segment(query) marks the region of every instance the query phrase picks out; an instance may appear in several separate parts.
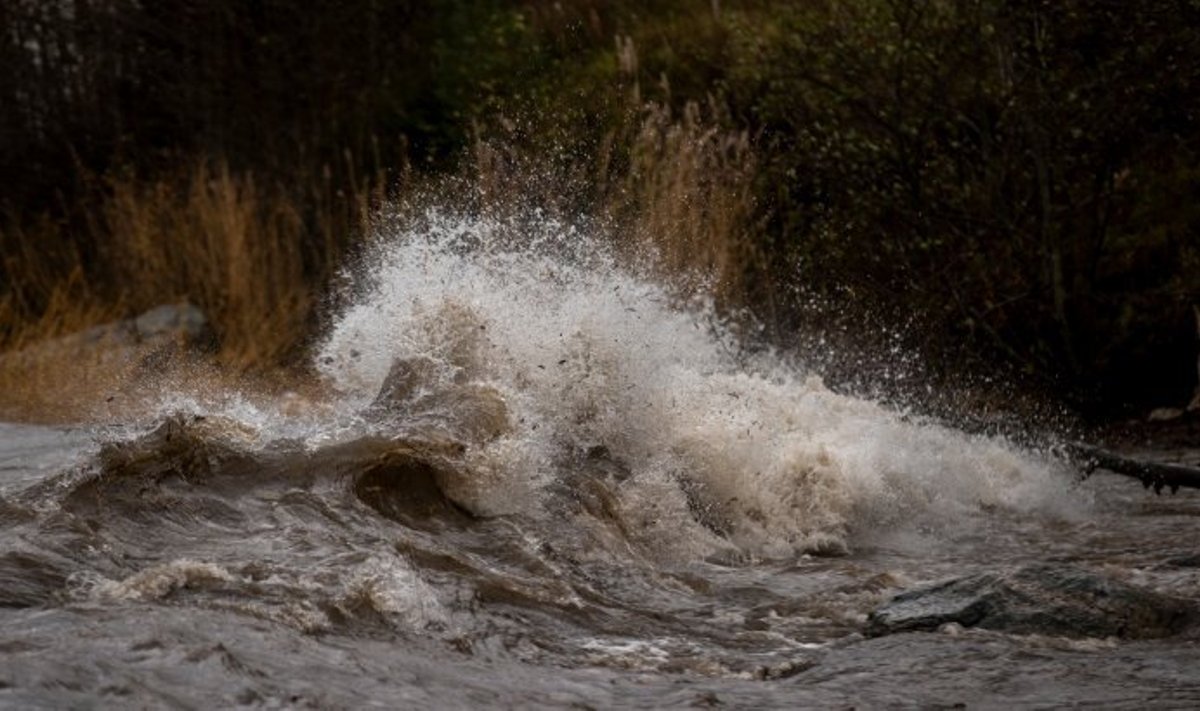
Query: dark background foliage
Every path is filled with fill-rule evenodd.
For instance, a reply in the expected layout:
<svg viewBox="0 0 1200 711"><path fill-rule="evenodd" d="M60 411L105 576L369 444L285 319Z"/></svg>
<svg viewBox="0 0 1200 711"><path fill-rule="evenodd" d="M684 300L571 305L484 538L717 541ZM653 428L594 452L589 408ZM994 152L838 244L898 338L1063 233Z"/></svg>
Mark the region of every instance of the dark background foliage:
<svg viewBox="0 0 1200 711"><path fill-rule="evenodd" d="M428 3L394 0L297 3L280 0L155 1L123 0L11 0L0 4L0 195L12 235L40 220L60 226L45 246L91 257L106 238L88 209L112 175L163 176L190 160L218 161L296 198L306 221L316 221L316 190L349 191L367 178L395 182L404 171L433 175L452 171L479 136L504 135L526 149L586 154L606 145L619 162L632 99L681 107L699 101L727 128L749 131L756 151L757 240L770 262L772 283L792 285L766 309L760 294L749 299L780 339L806 326L806 305L819 301L824 322L905 324L911 348L964 368L997 366L1099 413L1185 400L1196 380L1193 306L1200 302L1200 5L1196 0L834 0L472 1ZM44 305L22 283L34 266L6 242L0 285L32 319Z"/></svg>

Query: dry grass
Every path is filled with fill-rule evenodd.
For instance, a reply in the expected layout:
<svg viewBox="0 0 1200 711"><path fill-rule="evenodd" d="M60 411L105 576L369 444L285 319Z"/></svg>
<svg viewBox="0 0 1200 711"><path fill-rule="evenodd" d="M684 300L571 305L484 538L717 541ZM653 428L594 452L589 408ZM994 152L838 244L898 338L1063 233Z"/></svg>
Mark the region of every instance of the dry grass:
<svg viewBox="0 0 1200 711"><path fill-rule="evenodd" d="M745 131L731 130L724 109L711 97L705 106L690 101L678 113L665 104L644 101L638 77L638 49L631 37L617 35L615 40L623 107L615 113L621 117L595 148L564 155L544 138L554 130L513 131L502 118L485 138L477 128L468 183L489 209L526 211L530 205L574 223L581 212L599 217L620 251L636 268L650 267L656 277L676 286L685 297L708 296L724 311L738 310L753 303L757 308L773 309L762 236L761 211L755 203L753 182L759 169L750 137ZM530 145L513 134L534 137L543 144Z"/></svg>
<svg viewBox="0 0 1200 711"><path fill-rule="evenodd" d="M723 130L715 120L706 120L699 106L691 102L677 118L665 106L648 105L632 142L628 170L607 197L607 209L620 226L625 247L640 257L650 257L660 276L681 283L691 292L703 292L727 309L744 306L755 279L762 276L765 263L756 234L756 209L752 189L756 162L747 133Z"/></svg>
<svg viewBox="0 0 1200 711"><path fill-rule="evenodd" d="M752 188L758 164L748 134L723 128L716 108L687 104L678 116L662 104L630 105L627 120L608 134L595 151L564 156L559 153L544 154L500 137L476 138L464 196L484 210L505 214L525 214L534 206L543 214L576 223L581 212L594 217L632 268L651 271L654 277L674 285L683 297L710 296L719 308L736 311L752 302L770 307L770 294L763 294L767 265L761 246L761 223ZM630 88L630 102L638 101L636 86Z"/></svg>
<svg viewBox="0 0 1200 711"><path fill-rule="evenodd" d="M38 319L25 318L15 293L11 292L0 303L0 322L9 328L9 352L0 355L0 418L48 421L68 421L86 418L95 404L103 400L105 392L128 379L134 359L113 357L115 352L102 340L89 347L48 347L59 335L81 331L90 326L114 319L120 311L114 306L92 298L81 268L77 267L59 283L49 286L48 303Z"/></svg>
<svg viewBox="0 0 1200 711"><path fill-rule="evenodd" d="M26 421L65 422L101 419L107 406L127 405L134 396L129 389L141 371L140 365L148 353L137 347L130 347L104 340L95 342L62 344L52 341L23 350L0 356L0 418Z"/></svg>
<svg viewBox="0 0 1200 711"><path fill-rule="evenodd" d="M144 186L127 183L116 184L103 213L107 235L111 235L106 257L128 303L143 305L187 301L198 305L208 316L217 335L220 361L235 368L277 364L286 359L303 339L317 296L303 252L310 236L297 206L282 196L265 197L251 177L233 177L225 167L212 170L202 166L182 189L161 181ZM318 263L336 263L337 244L316 243Z"/></svg>
<svg viewBox="0 0 1200 711"><path fill-rule="evenodd" d="M160 304L191 302L207 315L218 347L206 356L230 375L251 372L266 375L299 362L315 326L324 290L354 235L362 232L371 206L380 202L380 181L373 177L341 191L334 190L326 177L316 176L308 194L297 196L280 188L264 189L249 175L235 175L225 166L200 163L183 175L149 181L118 179L108 182L98 198L84 208L86 228L41 220L26 226L13 219L0 231L6 273L12 278L0 294L0 408L0 417L62 421L84 418L123 393L128 382L146 376L141 346L100 338L81 342L63 337L97 325L126 319ZM75 244L93 245L93 253L85 257Z"/></svg>
<svg viewBox="0 0 1200 711"><path fill-rule="evenodd" d="M207 314L218 345L204 360L173 364L176 372L201 373L206 381L226 382L248 372L278 382L289 366L302 362L306 344L319 326L318 311L328 284L353 241L368 233L367 218L383 198L378 175L336 190L327 172L304 177L288 189L260 184L253 176L235 174L221 164L199 163L182 175L152 180L109 180L94 203L84 207L86 231L42 220L26 227L13 220L0 234L6 273L17 278L0 292L0 354L0 408L0 418L74 420L107 416L137 400L137 384L163 376L162 362L139 344L119 340L62 338L98 324L129 318L158 304L190 302ZM748 136L720 129L715 110L689 105L678 117L662 106L631 107L627 124L614 131L595 154L548 158L535 150L477 140L469 174L456 191L414 190L408 195L460 195L485 210L528 210L532 205L574 222L581 213L597 216L629 261L677 285L683 296L709 295L723 308L742 307L764 265L756 245L751 183L756 165ZM73 245L90 245L86 258Z"/></svg>

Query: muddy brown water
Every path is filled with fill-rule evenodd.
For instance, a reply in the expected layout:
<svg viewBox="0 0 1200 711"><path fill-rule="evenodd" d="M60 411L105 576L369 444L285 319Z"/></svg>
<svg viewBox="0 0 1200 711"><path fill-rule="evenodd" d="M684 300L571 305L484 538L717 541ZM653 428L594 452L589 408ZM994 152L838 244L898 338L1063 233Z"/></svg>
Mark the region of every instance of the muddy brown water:
<svg viewBox="0 0 1200 711"><path fill-rule="evenodd" d="M429 443L368 437L304 452L295 443L242 449L207 425L179 417L113 445L110 433L7 425L0 428L0 703L13 708L122 707L470 707L484 705L535 707L694 706L770 707L914 705L988 707L1077 705L1188 707L1200 703L1196 638L1186 634L1162 640L1071 639L954 629L869 639L861 635L866 615L892 594L913 583L1036 561L1076 564L1184 598L1200 594L1200 495L1155 496L1119 477L1099 473L1083 483L1064 479L1063 490L1091 503L1068 519L992 510L967 523L857 533L850 551L836 556L799 555L790 560L652 560L626 539L623 550L609 539L623 535L601 505L566 491L545 517L474 517L440 493L436 468L447 465ZM1186 460L1200 451L1173 451L1159 456ZM591 487L613 486L593 471Z"/></svg>

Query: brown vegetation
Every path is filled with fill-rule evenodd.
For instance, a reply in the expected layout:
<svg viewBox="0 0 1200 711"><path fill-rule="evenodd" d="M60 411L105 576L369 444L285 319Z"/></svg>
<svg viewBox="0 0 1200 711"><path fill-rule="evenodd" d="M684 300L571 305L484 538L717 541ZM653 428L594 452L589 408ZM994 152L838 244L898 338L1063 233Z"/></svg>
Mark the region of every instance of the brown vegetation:
<svg viewBox="0 0 1200 711"><path fill-rule="evenodd" d="M726 307L746 306L751 291L767 284L769 275L762 250L753 189L756 159L746 132L722 130L719 123L705 120L697 103L686 104L678 118L667 107L649 104L631 146L631 165L606 206L619 225L624 217L623 231L637 244L643 246L663 278L687 279Z"/></svg>
<svg viewBox="0 0 1200 711"><path fill-rule="evenodd" d="M365 177L361 193L335 195L318 182L305 201L280 189L262 189L251 175L234 175L227 166L200 162L169 179L142 181L129 177L110 180L93 194L76 223L41 221L29 229L11 221L0 232L11 280L0 295L0 360L0 412L9 417L70 420L95 412L97 404L116 396L131 378L149 375L138 364L149 353L101 338L80 343L63 337L97 325L129 318L156 305L183 302L195 304L208 316L218 348L207 357L232 374L255 372L261 375L296 364L319 321L319 309L328 282L354 235L363 233L372 207L382 199L381 187ZM87 258L69 244L92 243L96 248Z"/></svg>
<svg viewBox="0 0 1200 711"><path fill-rule="evenodd" d="M102 246L92 263L73 253L56 262L37 250L38 243L70 243L63 224L41 223L33 233L14 226L5 238L14 263L37 267L20 272L0 301L0 323L4 324L0 361L0 413L10 417L68 420L112 411L104 402L129 403L128 383L150 375L138 363L148 354L104 339L55 347L56 340L95 325L130 317L156 304L190 302L209 316L218 348L206 357L229 377L247 373L278 380L289 369L305 370L306 347L322 326L320 307L344 254L370 233L370 215L386 197L378 176L363 177L364 190L335 199L314 185L309 204L282 190L263 190L250 175L236 175L226 166L200 162L183 175L150 181L110 180L84 216L89 238ZM753 157L746 134L722 131L691 104L676 121L666 107L650 104L634 115L627 161L603 182L607 189L592 196L604 227L635 266L676 281L684 296L711 295L725 308L742 307L756 262L752 195ZM534 160L595 187L598 164L613 172L614 155L576 156L569 164L478 139L469 169L455 182L460 193L486 196L477 209L507 212L554 207L561 185L533 169ZM393 194L394 204L422 208L433 193L450 191L444 180L436 191L427 185ZM196 361L172 364L195 372ZM504 157L527 156L515 165ZM207 380L224 378L207 369ZM564 214L577 207L559 203Z"/></svg>

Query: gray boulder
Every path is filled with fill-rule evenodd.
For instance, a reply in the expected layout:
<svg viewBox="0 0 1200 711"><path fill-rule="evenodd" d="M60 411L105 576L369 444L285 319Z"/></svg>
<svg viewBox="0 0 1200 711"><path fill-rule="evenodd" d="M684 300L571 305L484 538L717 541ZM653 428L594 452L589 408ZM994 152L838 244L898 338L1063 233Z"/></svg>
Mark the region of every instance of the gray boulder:
<svg viewBox="0 0 1200 711"><path fill-rule="evenodd" d="M214 338L208 321L201 309L187 303L157 306L133 318L99 325L32 346L30 351L44 351L92 348L96 346L127 347L150 344L180 343L191 346L206 345Z"/></svg>
<svg viewBox="0 0 1200 711"><path fill-rule="evenodd" d="M1180 632L1196 618L1196 609L1191 603L1111 579L1079 568L1041 564L1023 567L1007 573L984 573L937 583L901 593L869 615L866 634L876 636L911 631L932 631L948 623L1018 634L1038 634L1071 637L1161 638Z"/></svg>
<svg viewBox="0 0 1200 711"><path fill-rule="evenodd" d="M103 324L57 338L36 343L19 351L0 354L0 363L18 365L79 359L102 365L111 363L114 367L122 363L135 362L147 367L154 367L182 352L201 351L215 346L215 336L204 313L191 304L183 303L156 307L133 318Z"/></svg>
<svg viewBox="0 0 1200 711"><path fill-rule="evenodd" d="M164 337L171 338L180 338L187 342L198 343L210 337L209 324L204 314L199 308L187 303L182 304L162 305L149 310L132 320L133 330L141 341Z"/></svg>

